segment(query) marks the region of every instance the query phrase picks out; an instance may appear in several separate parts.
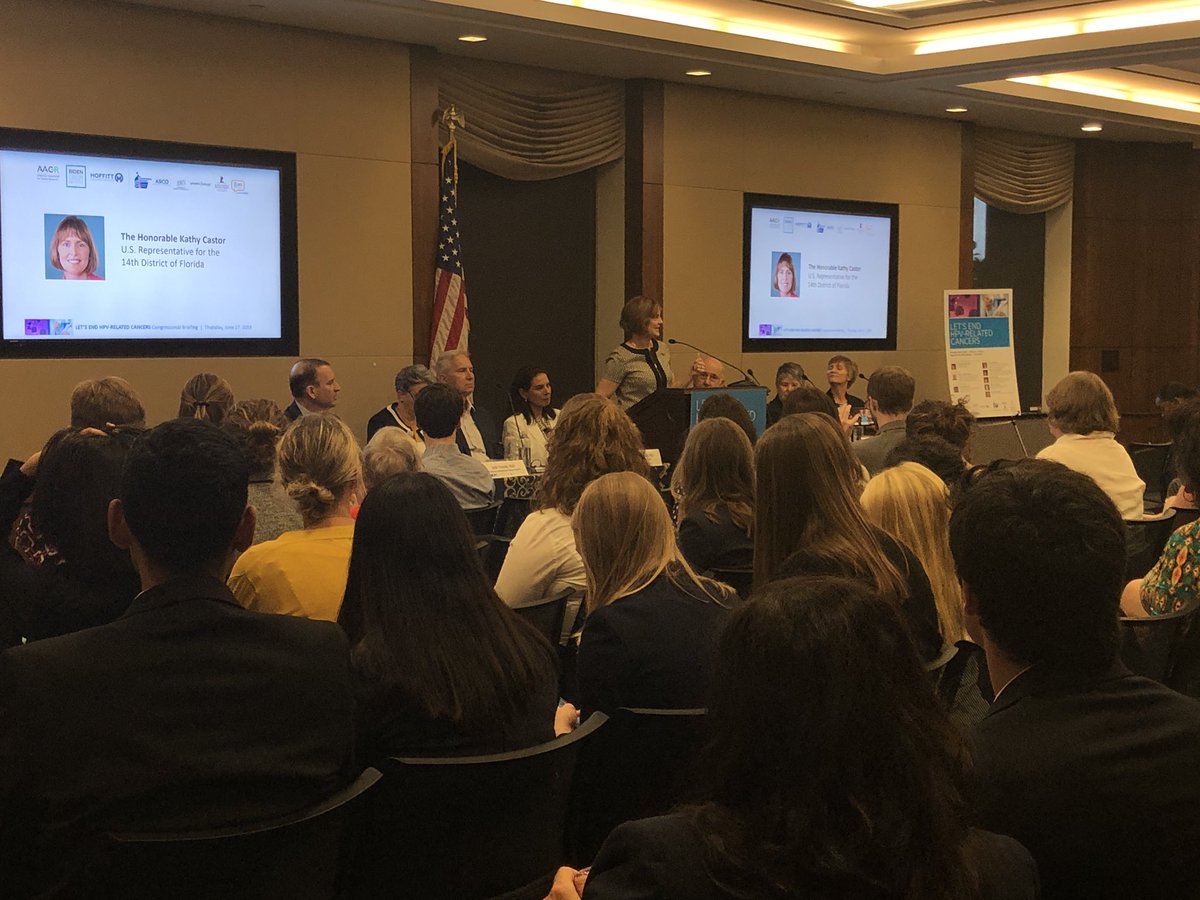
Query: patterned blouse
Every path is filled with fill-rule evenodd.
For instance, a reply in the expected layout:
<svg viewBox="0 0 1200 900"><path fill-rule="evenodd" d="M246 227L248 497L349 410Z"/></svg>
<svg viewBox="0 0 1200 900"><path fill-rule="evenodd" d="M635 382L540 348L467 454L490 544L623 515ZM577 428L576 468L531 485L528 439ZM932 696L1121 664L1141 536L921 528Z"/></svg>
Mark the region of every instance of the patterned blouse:
<svg viewBox="0 0 1200 900"><path fill-rule="evenodd" d="M1170 537L1162 555L1144 579L1141 590L1141 602L1149 615L1163 615L1178 611L1186 606L1200 591L1200 519L1179 528Z"/></svg>

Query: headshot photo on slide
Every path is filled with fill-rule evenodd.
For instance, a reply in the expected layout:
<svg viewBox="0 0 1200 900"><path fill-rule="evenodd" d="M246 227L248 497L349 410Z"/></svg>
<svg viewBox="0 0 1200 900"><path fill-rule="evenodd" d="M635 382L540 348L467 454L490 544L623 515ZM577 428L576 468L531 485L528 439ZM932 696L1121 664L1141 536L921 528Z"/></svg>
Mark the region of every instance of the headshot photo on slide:
<svg viewBox="0 0 1200 900"><path fill-rule="evenodd" d="M52 213L46 213L44 217L45 243L45 276L47 280L103 281L105 276L104 265L104 216Z"/></svg>
<svg viewBox="0 0 1200 900"><path fill-rule="evenodd" d="M772 252L772 263L773 271L770 296L775 297L797 297L797 270L800 265L800 253L796 252Z"/></svg>

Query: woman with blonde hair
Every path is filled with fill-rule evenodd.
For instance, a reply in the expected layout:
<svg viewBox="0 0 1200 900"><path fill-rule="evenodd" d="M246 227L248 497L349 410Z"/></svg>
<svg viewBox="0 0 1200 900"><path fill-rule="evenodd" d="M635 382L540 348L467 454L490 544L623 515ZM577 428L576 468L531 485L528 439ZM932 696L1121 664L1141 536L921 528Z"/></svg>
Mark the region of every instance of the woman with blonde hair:
<svg viewBox="0 0 1200 900"><path fill-rule="evenodd" d="M1113 501L1125 519L1143 518L1145 484L1137 474L1129 454L1115 439L1119 424L1119 416L1111 390L1096 374L1084 370L1070 373L1057 383L1047 396L1048 422L1055 442L1038 453L1037 458L1055 461L1092 478Z"/></svg>
<svg viewBox="0 0 1200 900"><path fill-rule="evenodd" d="M754 489L753 450L747 436L735 422L725 416L699 421L688 435L683 451L673 473L671 490L676 500L676 516L678 523L678 543L683 556L694 569L701 572L716 568L741 568L750 566L753 559L753 529Z"/></svg>
<svg viewBox="0 0 1200 900"><path fill-rule="evenodd" d="M785 417L767 431L756 447L754 584L757 589L778 578L812 573L811 561L837 559L838 572L817 572L859 578L900 607L924 661L931 665L944 650L932 588L920 562L911 550L868 521L859 499L860 467L837 425L826 414L804 413Z"/></svg>
<svg viewBox="0 0 1200 900"><path fill-rule="evenodd" d="M670 516L659 494L646 479L629 471L601 476L583 492L571 520L587 576L589 615L581 637L578 658L579 699L583 715L597 710L611 713L620 707L647 708L695 708L707 705L713 646L734 595L728 587L697 575L678 550Z"/></svg>
<svg viewBox="0 0 1200 900"><path fill-rule="evenodd" d="M220 425L234 404L234 395L231 387L227 381L213 373L200 373L188 380L181 392L178 416L182 418L193 418L210 421L216 425Z"/></svg>
<svg viewBox="0 0 1200 900"><path fill-rule="evenodd" d="M908 546L920 561L930 582L937 610L940 631L947 641L953 642L968 638L963 623L962 595L948 541L950 509L948 489L943 481L926 467L914 462L905 462L885 470L871 480L863 491L861 502L871 522Z"/></svg>
<svg viewBox="0 0 1200 900"><path fill-rule="evenodd" d="M237 600L248 609L336 621L345 588L353 534L351 511L363 494L360 450L352 432L341 420L329 414L305 415L292 424L278 444L278 480L301 514L303 528L250 548L235 563L228 583Z"/></svg>
<svg viewBox="0 0 1200 900"><path fill-rule="evenodd" d="M613 403L595 394L581 394L570 399L563 407L550 440L547 467L540 480L535 501L537 509L525 519L513 539L495 585L497 593L511 607L526 605L570 588L583 589L587 583L569 520L583 491L594 479L611 472L630 472L648 480L650 473L639 433L627 415Z"/></svg>

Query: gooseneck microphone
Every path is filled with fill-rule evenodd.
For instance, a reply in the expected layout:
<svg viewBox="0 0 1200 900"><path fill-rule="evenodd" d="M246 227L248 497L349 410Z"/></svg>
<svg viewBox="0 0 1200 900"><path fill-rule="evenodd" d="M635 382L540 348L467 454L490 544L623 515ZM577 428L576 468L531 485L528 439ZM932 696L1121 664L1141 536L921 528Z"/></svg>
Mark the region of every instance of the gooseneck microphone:
<svg viewBox="0 0 1200 900"><path fill-rule="evenodd" d="M757 381L743 369L697 346L684 341L678 340L672 338L667 340L668 344L673 345L678 344L689 348L695 350L702 355L719 362L739 372L742 376L743 380L750 381L757 386Z"/></svg>
<svg viewBox="0 0 1200 900"><path fill-rule="evenodd" d="M521 426L521 419L518 415L512 397L511 392L505 389L501 383L497 382L495 386L504 393L508 401L519 441L519 451L520 457L527 467L531 464L531 453L525 433Z"/></svg>

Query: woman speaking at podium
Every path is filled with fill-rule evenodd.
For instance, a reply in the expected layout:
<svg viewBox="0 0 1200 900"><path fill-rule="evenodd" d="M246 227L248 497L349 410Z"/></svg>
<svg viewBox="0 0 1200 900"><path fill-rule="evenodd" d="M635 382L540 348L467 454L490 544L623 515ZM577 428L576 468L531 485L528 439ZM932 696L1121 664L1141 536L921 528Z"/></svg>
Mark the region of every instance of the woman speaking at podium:
<svg viewBox="0 0 1200 900"><path fill-rule="evenodd" d="M660 343L663 327L662 304L643 296L635 296L624 304L620 318L625 340L607 356L602 376L597 383L595 393L613 400L625 410L653 392L669 387L686 387L690 381L692 373L705 371L703 360L699 357L694 361L690 372L679 379L674 378L671 367L669 351Z"/></svg>

